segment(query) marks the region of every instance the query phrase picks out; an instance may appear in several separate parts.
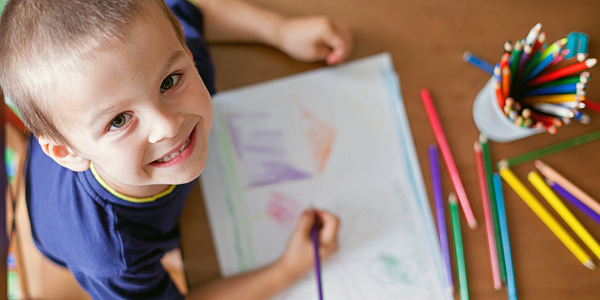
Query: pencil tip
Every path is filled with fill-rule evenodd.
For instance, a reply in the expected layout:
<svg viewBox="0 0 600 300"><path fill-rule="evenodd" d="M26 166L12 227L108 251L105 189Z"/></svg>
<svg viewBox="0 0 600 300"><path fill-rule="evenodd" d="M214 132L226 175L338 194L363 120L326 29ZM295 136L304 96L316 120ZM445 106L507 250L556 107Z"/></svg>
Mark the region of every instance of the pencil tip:
<svg viewBox="0 0 600 300"><path fill-rule="evenodd" d="M479 138L480 144L483 144L488 142L488 140L486 136L482 133L480 133Z"/></svg>
<svg viewBox="0 0 600 300"><path fill-rule="evenodd" d="M475 141L473 147L474 151L478 153L481 152L481 146L479 141Z"/></svg>
<svg viewBox="0 0 600 300"><path fill-rule="evenodd" d="M508 167L508 161L505 159L503 159L497 163L499 171L500 170L509 168Z"/></svg>
<svg viewBox="0 0 600 300"><path fill-rule="evenodd" d="M462 57L465 62L469 61L470 57L471 59L472 53L469 51L465 51Z"/></svg>
<svg viewBox="0 0 600 300"><path fill-rule="evenodd" d="M468 223L469 228L472 230L476 230L478 228L478 224L476 220L472 220L472 221Z"/></svg>
<svg viewBox="0 0 600 300"><path fill-rule="evenodd" d="M448 198L449 203L456 204L457 202L456 194L454 192L450 192Z"/></svg>
<svg viewBox="0 0 600 300"><path fill-rule="evenodd" d="M590 260L587 260L584 264L585 266L591 270L595 270L596 269L596 265Z"/></svg>

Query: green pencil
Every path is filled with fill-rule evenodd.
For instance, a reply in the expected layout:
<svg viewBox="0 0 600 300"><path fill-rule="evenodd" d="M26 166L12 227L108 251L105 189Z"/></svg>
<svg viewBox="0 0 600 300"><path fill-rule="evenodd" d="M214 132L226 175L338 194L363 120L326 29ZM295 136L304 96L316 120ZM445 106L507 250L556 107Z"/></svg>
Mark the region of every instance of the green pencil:
<svg viewBox="0 0 600 300"><path fill-rule="evenodd" d="M479 139L482 151L486 181L487 184L491 210L492 221L494 229L494 236L495 238L501 282L506 282L506 270L504 260L504 254L501 235L500 232L500 226L495 196L492 174L492 164L490 156L489 146L487 138L484 135L480 134Z"/></svg>
<svg viewBox="0 0 600 300"><path fill-rule="evenodd" d="M512 59L512 61L510 65L511 73L511 85L512 87L515 83L517 71L521 55L522 55L523 41L519 38L514 45L512 55L511 53Z"/></svg>
<svg viewBox="0 0 600 300"><path fill-rule="evenodd" d="M457 270L458 275L460 299L463 300L469 300L467 281L465 263L459 217L456 195L452 192L451 192L448 199L450 208L450 214L454 241Z"/></svg>
<svg viewBox="0 0 600 300"><path fill-rule="evenodd" d="M511 167L549 155L558 152L566 150L570 148L585 144L595 140L600 139L600 130L593 132L576 137L572 139L568 140L533 151L511 158L501 160L501 161L496 164L496 169L499 169L499 165L504 165L507 167Z"/></svg>

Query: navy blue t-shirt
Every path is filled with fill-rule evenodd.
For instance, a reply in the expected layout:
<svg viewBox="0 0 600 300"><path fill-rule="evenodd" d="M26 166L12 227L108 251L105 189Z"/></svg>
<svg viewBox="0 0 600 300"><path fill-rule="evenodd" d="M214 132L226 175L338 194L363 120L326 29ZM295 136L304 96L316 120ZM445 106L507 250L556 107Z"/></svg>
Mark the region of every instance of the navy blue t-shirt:
<svg viewBox="0 0 600 300"><path fill-rule="evenodd" d="M77 173L60 166L43 152L37 140L32 136L29 147L29 158L26 171L26 196L34 243L42 253L57 264L69 268L83 288L95 299L183 299L159 261L166 252L178 246L181 241L177 224L188 195L196 181L172 187L167 194L151 201L139 203L124 200L110 193L98 181L91 170ZM193 55L198 71L211 95L215 92L213 67L203 35L203 16L196 7L184 0L167 0L166 2L182 24L187 43Z"/></svg>

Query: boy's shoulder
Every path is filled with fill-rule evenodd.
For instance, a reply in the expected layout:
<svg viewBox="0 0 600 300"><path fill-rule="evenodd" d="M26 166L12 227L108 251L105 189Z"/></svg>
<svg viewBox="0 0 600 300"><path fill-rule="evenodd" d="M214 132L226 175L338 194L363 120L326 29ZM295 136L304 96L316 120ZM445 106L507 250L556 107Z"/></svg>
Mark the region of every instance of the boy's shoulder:
<svg viewBox="0 0 600 300"><path fill-rule="evenodd" d="M177 186L167 195L148 203L134 203L120 199L102 187L89 170L85 172L75 172L62 167L44 154L35 138L32 138L26 175L26 197L32 232L36 245L44 255L69 269L95 276L112 276L142 269L158 264L160 259L165 252L178 246L180 240L177 228L177 222L183 208L185 200L195 181Z"/></svg>

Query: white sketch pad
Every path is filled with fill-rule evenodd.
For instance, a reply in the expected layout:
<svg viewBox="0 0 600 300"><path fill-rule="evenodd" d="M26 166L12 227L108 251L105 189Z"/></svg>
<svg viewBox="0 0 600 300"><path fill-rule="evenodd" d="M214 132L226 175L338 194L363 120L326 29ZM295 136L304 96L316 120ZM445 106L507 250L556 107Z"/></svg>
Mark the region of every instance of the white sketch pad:
<svg viewBox="0 0 600 300"><path fill-rule="evenodd" d="M333 212L341 219L338 253L322 263L324 299L454 299L443 287L441 257L425 188L393 63L387 52L341 65L315 70L267 82L218 93L214 98L215 119L209 140L207 165L201 177L201 184L222 275L229 276L269 264L282 255L300 213L310 205ZM303 279L275 299L317 299L314 272L309 272Z"/></svg>

